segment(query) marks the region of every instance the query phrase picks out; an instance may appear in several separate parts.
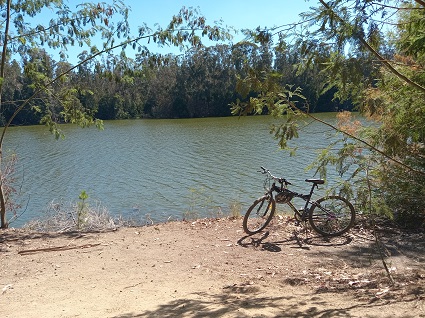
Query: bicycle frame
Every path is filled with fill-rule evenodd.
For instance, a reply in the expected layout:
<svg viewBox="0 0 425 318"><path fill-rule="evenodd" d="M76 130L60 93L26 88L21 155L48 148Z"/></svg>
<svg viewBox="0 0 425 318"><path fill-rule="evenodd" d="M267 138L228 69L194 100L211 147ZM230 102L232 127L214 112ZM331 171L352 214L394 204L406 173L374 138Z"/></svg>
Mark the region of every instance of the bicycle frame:
<svg viewBox="0 0 425 318"><path fill-rule="evenodd" d="M283 188L282 190L273 183L272 189L270 190L269 195L270 195L275 198L273 194L273 192L281 193L283 189L290 193L295 197L303 199L305 203L303 208L299 210L293 205L291 201L286 202L282 203L276 201L277 204L287 204L291 209L300 219L300 220L305 221L308 215L308 212L311 207L311 206L315 204L315 201L312 201L311 198L314 192L314 188L317 187L317 184L312 184L309 194L302 194L286 189L288 188Z"/></svg>
<svg viewBox="0 0 425 318"><path fill-rule="evenodd" d="M287 204L300 219L301 221L305 221L307 218L309 209L314 205L315 205L315 201L311 201L311 198L314 192L314 187L318 188L318 184L322 184L324 182L321 180L309 179L305 181L313 183L310 190L309 194L301 194L287 189L287 185L292 185L286 179L273 176L269 171L262 167L260 168L264 169L262 173L267 173L270 178L274 180L270 189L266 193L275 199L277 197L272 193L275 192L278 194L284 191L293 198L293 197L302 198L305 202L304 209L303 207L302 212L293 205L289 199L287 202L279 202L277 199L276 202L278 204ZM276 186L276 182L280 183L280 186Z"/></svg>

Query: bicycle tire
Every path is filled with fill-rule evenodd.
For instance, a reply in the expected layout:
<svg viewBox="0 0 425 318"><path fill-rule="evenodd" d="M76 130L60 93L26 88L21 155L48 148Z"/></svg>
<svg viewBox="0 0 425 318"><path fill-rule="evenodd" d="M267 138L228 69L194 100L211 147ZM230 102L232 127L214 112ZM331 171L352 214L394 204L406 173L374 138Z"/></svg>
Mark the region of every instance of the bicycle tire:
<svg viewBox="0 0 425 318"><path fill-rule="evenodd" d="M337 236L346 232L354 225L355 219L355 211L353 205L345 198L338 196L329 196L318 199L312 206L309 213L309 222L314 231L324 236Z"/></svg>
<svg viewBox="0 0 425 318"><path fill-rule="evenodd" d="M243 228L246 233L250 235L260 232L270 223L274 214L276 205L275 200L271 197L266 195L254 201L254 203L250 206L245 215L243 221Z"/></svg>

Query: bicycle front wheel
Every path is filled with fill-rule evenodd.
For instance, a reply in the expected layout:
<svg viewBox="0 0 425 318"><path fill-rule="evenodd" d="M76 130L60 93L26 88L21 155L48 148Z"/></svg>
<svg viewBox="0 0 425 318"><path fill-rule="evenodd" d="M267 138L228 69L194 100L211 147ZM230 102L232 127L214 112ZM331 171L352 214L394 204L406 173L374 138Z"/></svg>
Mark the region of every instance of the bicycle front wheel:
<svg viewBox="0 0 425 318"><path fill-rule="evenodd" d="M270 196L266 195L256 200L250 207L247 211L244 217L243 224L243 228L246 233L250 235L257 233L263 230L270 222L274 214L275 208L275 203L274 199Z"/></svg>
<svg viewBox="0 0 425 318"><path fill-rule="evenodd" d="M355 211L353 205L345 198L338 196L328 196L320 199L314 203L310 210L309 217L309 222L313 229L318 233L325 236L335 236L340 235L346 232L354 225L355 217Z"/></svg>

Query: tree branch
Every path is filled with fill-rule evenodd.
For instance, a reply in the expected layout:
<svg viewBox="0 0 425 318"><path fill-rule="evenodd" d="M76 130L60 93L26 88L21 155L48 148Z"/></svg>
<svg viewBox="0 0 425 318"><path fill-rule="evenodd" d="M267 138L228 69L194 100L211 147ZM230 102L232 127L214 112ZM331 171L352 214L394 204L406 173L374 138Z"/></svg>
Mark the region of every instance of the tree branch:
<svg viewBox="0 0 425 318"><path fill-rule="evenodd" d="M0 69L0 78L4 80L4 72L6 60L7 53L8 37L10 25L10 12L11 0L8 0L7 4L6 15L6 20L5 35L4 40L2 53L2 57ZM0 98L3 85L3 81L0 84Z"/></svg>
<svg viewBox="0 0 425 318"><path fill-rule="evenodd" d="M363 140L358 137L354 136L354 135L342 130L335 126L316 117L307 112L304 111L298 108L294 105L290 105L295 108L302 113L306 115L314 120L319 122L349 137L350 138L355 140L365 145L372 150L375 151L384 157L397 164L412 172L418 173L425 176L425 172L420 170L415 169L406 164L401 161L394 158L390 156L381 150L367 142L368 141Z"/></svg>
<svg viewBox="0 0 425 318"><path fill-rule="evenodd" d="M423 6L424 8L425 6L425 1L419 0L414 0L415 2Z"/></svg>
<svg viewBox="0 0 425 318"><path fill-rule="evenodd" d="M401 79L410 85L421 91L425 94L425 87L424 87L417 83L413 81L398 71L383 57L362 37L358 34L354 35L357 37L362 44L363 45L373 54L377 57L380 62L385 66L394 74ZM336 14L334 10L326 3L322 0L319 0L322 5L328 10L332 12L335 17L342 23L345 24L349 24L346 22ZM420 1L423 2L425 5L425 1Z"/></svg>
<svg viewBox="0 0 425 318"><path fill-rule="evenodd" d="M422 10L422 8L416 8L402 7L398 7L389 5L381 4L383 3L372 2L371 4L377 5L382 7L384 8L388 8L398 10ZM420 2L425 3L422 1L417 1L415 2L422 3Z"/></svg>

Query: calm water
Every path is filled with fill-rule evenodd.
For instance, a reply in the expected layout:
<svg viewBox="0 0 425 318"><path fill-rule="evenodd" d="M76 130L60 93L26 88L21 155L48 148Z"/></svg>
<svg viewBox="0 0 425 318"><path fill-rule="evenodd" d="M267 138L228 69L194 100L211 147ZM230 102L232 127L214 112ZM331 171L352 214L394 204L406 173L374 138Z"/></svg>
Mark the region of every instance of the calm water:
<svg viewBox="0 0 425 318"><path fill-rule="evenodd" d="M203 216L219 211L227 213L232 202L242 203L242 211L261 194L263 177L257 172L260 166L265 166L277 175L284 176L297 186L295 190L306 190L304 179L313 176L313 172L304 172L305 166L314 159L317 151L329 142L330 129L314 122L302 123L301 137L294 142L299 149L296 157L292 157L278 148L277 142L269 132L271 123L277 120L269 117L258 117L240 118L219 118L166 120L134 120L105 122L105 131L67 126L63 126L66 136L65 140L55 140L43 126L19 127L10 129L6 137L4 151L9 150L18 154L17 175L21 190L18 199L26 212L10 226L19 227L31 219L39 217L52 201L76 202L81 191L85 190L89 196L89 205L99 202L109 210L111 214L135 217L142 219L148 215L156 221L166 221L169 217L180 220L184 212L195 209ZM334 121L334 113L320 116L329 121Z"/></svg>

